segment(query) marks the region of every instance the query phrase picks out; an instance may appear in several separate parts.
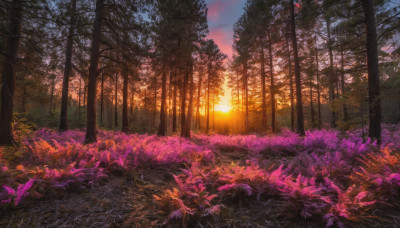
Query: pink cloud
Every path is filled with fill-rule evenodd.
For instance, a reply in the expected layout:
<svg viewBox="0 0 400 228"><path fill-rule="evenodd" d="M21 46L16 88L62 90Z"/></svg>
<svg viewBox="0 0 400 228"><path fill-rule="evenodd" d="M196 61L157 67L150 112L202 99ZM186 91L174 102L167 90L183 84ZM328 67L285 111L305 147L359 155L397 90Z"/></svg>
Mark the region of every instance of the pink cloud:
<svg viewBox="0 0 400 228"><path fill-rule="evenodd" d="M208 37L211 39L213 39L215 42L219 47L221 51L222 52L230 57L232 54L232 40L231 42L232 37L232 33L231 31L227 32L221 28L217 28L215 29L211 29Z"/></svg>
<svg viewBox="0 0 400 228"><path fill-rule="evenodd" d="M238 0L215 0L215 1L208 5L208 12L209 20L215 21L219 19L219 17L222 13L223 12L228 9L235 4Z"/></svg>

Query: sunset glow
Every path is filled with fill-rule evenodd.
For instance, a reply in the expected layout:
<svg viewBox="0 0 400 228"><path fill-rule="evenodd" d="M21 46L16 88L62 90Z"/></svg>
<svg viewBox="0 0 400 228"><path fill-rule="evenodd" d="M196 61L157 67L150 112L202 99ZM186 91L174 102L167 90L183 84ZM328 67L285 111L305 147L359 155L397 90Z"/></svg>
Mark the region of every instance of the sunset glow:
<svg viewBox="0 0 400 228"><path fill-rule="evenodd" d="M231 109L231 106L227 104L219 104L215 106L215 111L219 111L224 113L228 113Z"/></svg>

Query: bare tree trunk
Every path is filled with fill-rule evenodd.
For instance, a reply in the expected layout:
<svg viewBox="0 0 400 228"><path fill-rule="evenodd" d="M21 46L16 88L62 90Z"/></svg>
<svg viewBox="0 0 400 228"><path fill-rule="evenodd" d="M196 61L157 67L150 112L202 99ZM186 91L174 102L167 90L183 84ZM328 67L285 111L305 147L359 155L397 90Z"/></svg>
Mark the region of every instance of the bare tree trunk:
<svg viewBox="0 0 400 228"><path fill-rule="evenodd" d="M294 0L290 0L291 18L291 27L293 51L294 54L295 70L296 94L297 108L296 106L297 112L297 131L301 136L305 135L304 126L303 110L302 105L301 83L300 65L299 62L297 46L297 40L295 23L294 4Z"/></svg>
<svg viewBox="0 0 400 228"><path fill-rule="evenodd" d="M365 17L366 35L367 33L366 39L367 45L366 47L367 51L368 73L369 100L369 138L377 139L379 144L381 143L381 115L380 92L379 67L377 45L377 37L375 17L375 12L372 0L361 0L364 12Z"/></svg>
<svg viewBox="0 0 400 228"><path fill-rule="evenodd" d="M101 82L101 86L100 103L100 125L102 128L103 124L103 120L104 104L104 73L102 73Z"/></svg>
<svg viewBox="0 0 400 228"><path fill-rule="evenodd" d="M317 38L315 35L315 50L316 62L316 66L317 84L317 93L318 111L318 129L321 129L322 125L321 107L320 94L320 83L319 66L318 51L317 42Z"/></svg>
<svg viewBox="0 0 400 228"><path fill-rule="evenodd" d="M291 130L294 131L295 127L294 128L295 123L294 118L295 120L295 114L294 95L293 81L292 68L292 64L290 50L289 40L290 39L286 38L286 42L288 54L288 60L289 78L290 96L291 114Z"/></svg>
<svg viewBox="0 0 400 228"><path fill-rule="evenodd" d="M82 88L81 90L82 86L81 88L82 84L82 79L83 78L79 77L79 85L78 100L78 114L79 120L80 122L81 112L81 96Z"/></svg>
<svg viewBox="0 0 400 228"><path fill-rule="evenodd" d="M213 99L214 97L212 104L213 102L213 111L212 109L213 113L213 128L212 128L214 132L215 130L215 96L213 93Z"/></svg>
<svg viewBox="0 0 400 228"><path fill-rule="evenodd" d="M60 131L64 131L68 130L68 123L67 119L68 109L68 101L69 87L69 83L72 66L72 62L73 40L73 35L74 37L76 14L75 16L76 6L76 0L71 0L71 10L70 15L71 13L70 22L69 33L68 33L66 49L66 58L65 62L62 92L61 107L60 120L59 129Z"/></svg>
<svg viewBox="0 0 400 228"><path fill-rule="evenodd" d="M335 93L334 89L335 87L335 80L333 68L333 52L331 35L330 24L330 18L326 17L327 30L328 36L328 41L329 57L330 61L329 74L329 100L331 111L331 127L334 128L336 127L336 113L334 109Z"/></svg>
<svg viewBox="0 0 400 228"><path fill-rule="evenodd" d="M261 63L261 69L260 67L261 73L261 85L262 89L261 93L262 99L262 126L261 128L264 133L265 131L267 126L267 122L266 103L266 86L265 77L266 79L265 72L265 60L263 43L262 42L261 37L259 37L260 41L260 45L261 51L260 49Z"/></svg>
<svg viewBox="0 0 400 228"><path fill-rule="evenodd" d="M314 114L313 96L313 86L312 77L310 77L309 84L309 90L310 100L310 104L311 120L311 128L314 128L315 119Z"/></svg>
<svg viewBox="0 0 400 228"><path fill-rule="evenodd" d="M348 116L347 107L346 103L344 99L345 93L345 81L344 64L344 56L343 49L341 46L341 87L342 99L343 117L344 122L347 122L348 120Z"/></svg>
<svg viewBox="0 0 400 228"><path fill-rule="evenodd" d="M185 126L185 136L186 138L190 138L191 136L191 127L193 112L193 104L194 90L193 71L193 66L194 65L190 64L190 85L190 95L188 109L187 114L187 118Z"/></svg>
<svg viewBox="0 0 400 228"><path fill-rule="evenodd" d="M275 113L276 115L275 106L275 92L274 77L273 66L272 47L272 42L270 34L268 32L269 40L268 44L269 53L269 57L270 75L270 80L271 86L270 84L271 103L271 125L272 133L275 133L276 131L275 122Z"/></svg>
<svg viewBox="0 0 400 228"><path fill-rule="evenodd" d="M195 126L199 129L201 128L200 113L200 103L201 93L202 79L202 75L203 74L199 73L199 78L197 99L197 103L196 118L196 125L198 126Z"/></svg>
<svg viewBox="0 0 400 228"><path fill-rule="evenodd" d="M157 135L158 134L160 136L165 136L166 114L165 105L166 107L166 82L167 78L165 66L162 73L162 88L161 101L160 120L158 131Z"/></svg>
<svg viewBox="0 0 400 228"><path fill-rule="evenodd" d="M186 108L187 90L189 78L189 67L187 62L186 70L184 75L184 79L182 88L181 93L182 91L181 98L181 120L181 137L185 137L186 112Z"/></svg>
<svg viewBox="0 0 400 228"><path fill-rule="evenodd" d="M211 71L211 67L209 64L208 68L208 72L207 89L207 105L206 103L207 108L206 113L207 111L206 116L206 134L208 134L209 130L209 118L210 102L210 88L211 90L210 86L211 74L210 76Z"/></svg>
<svg viewBox="0 0 400 228"><path fill-rule="evenodd" d="M177 87L176 82L177 84L177 78L176 71L174 68L173 81L173 92L172 111L173 115L172 124L172 132L176 132L177 130Z"/></svg>
<svg viewBox="0 0 400 228"><path fill-rule="evenodd" d="M244 71L244 81L245 99L245 124L244 122L245 128L245 132L247 133L249 129L249 121L248 116L249 118L248 99L248 80L247 67L247 63L244 63L243 69Z"/></svg>
<svg viewBox="0 0 400 228"><path fill-rule="evenodd" d="M239 123L240 119L239 121L240 104L240 78L238 74L237 78L238 76L237 85L237 129L239 133Z"/></svg>
<svg viewBox="0 0 400 228"><path fill-rule="evenodd" d="M133 123L134 119L133 116L134 118L134 96L135 90L133 86L131 86L131 95L130 110L129 122L132 123ZM131 125L132 127L132 124Z"/></svg>
<svg viewBox="0 0 400 228"><path fill-rule="evenodd" d="M98 65L100 54L99 49L100 51L100 43L101 31L103 16L103 12L104 0L97 0L96 5L94 25L93 34L92 45L90 59L89 75L88 92L87 117L87 126L85 139L85 143L90 143L96 141L96 92L97 87Z"/></svg>
<svg viewBox="0 0 400 228"><path fill-rule="evenodd" d="M123 98L122 117L122 130L123 132L127 133L131 130L129 130L128 111L128 90L129 78L128 74L127 69L124 69L123 72Z"/></svg>
<svg viewBox="0 0 400 228"><path fill-rule="evenodd" d="M155 128L155 122L157 110L157 78L155 75L154 80L154 98L153 109L153 113L151 127L151 131L153 132Z"/></svg>
<svg viewBox="0 0 400 228"><path fill-rule="evenodd" d="M86 98L87 94L87 87L86 82L84 82L84 86L83 97L83 108L86 109L87 107L87 102Z"/></svg>
<svg viewBox="0 0 400 228"><path fill-rule="evenodd" d="M115 76L115 88L114 93L115 91L114 100L114 126L117 127L118 125L118 73L116 73Z"/></svg>

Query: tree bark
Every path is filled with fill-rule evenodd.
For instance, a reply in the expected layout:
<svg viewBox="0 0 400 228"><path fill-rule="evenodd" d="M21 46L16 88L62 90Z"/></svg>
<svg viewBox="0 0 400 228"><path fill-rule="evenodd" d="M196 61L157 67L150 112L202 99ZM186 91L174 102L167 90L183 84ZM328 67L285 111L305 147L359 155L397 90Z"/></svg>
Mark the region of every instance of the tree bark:
<svg viewBox="0 0 400 228"><path fill-rule="evenodd" d="M118 73L115 73L115 85L114 94L115 92L114 97L114 126L117 127L118 127Z"/></svg>
<svg viewBox="0 0 400 228"><path fill-rule="evenodd" d="M197 102L196 119L196 125L198 126L196 126L199 130L201 129L200 112L200 102L201 94L202 78L202 73L199 73L198 92L197 90L198 94L197 95Z"/></svg>
<svg viewBox="0 0 400 228"><path fill-rule="evenodd" d="M345 81L344 64L344 58L343 47L341 47L341 81L341 90L342 102L343 114L343 118L344 122L347 122L348 120L348 116L347 107L346 103L344 99L345 93Z"/></svg>
<svg viewBox="0 0 400 228"><path fill-rule="evenodd" d="M0 145L14 145L15 143L13 135L13 128L12 124L13 120L13 111L15 87L15 66L17 62L17 55L19 47L21 33L21 29L23 10L23 0L14 0L11 4L7 42L6 50L6 54L4 59L2 73L2 82L0 124Z"/></svg>
<svg viewBox="0 0 400 228"><path fill-rule="evenodd" d="M75 30L76 12L75 14L76 8L76 0L71 0L70 25L67 39L66 50L66 57L64 66L64 72L62 92L61 107L60 120L59 129L60 131L64 131L68 130L68 123L67 119L68 109L68 101L69 87L69 83L72 66L72 59L73 43L73 39Z"/></svg>
<svg viewBox="0 0 400 228"><path fill-rule="evenodd" d="M295 114L294 95L293 81L292 68L292 64L290 50L289 40L290 39L286 38L286 42L288 54L288 65L289 81L290 93L290 97L291 115L291 130L294 131L295 129L294 125L295 125Z"/></svg>
<svg viewBox="0 0 400 228"><path fill-rule="evenodd" d="M295 67L295 80L296 86L297 116L297 133L303 136L305 135L304 126L304 121L302 103L301 84L301 80L300 67L298 55L297 44L296 28L295 21L294 4L294 0L290 0L291 21L291 35L293 48Z"/></svg>
<svg viewBox="0 0 400 228"><path fill-rule="evenodd" d="M129 122L132 123L133 123L134 119L134 96L135 90L133 86L131 88L131 95L130 110ZM131 125L132 127L132 124Z"/></svg>
<svg viewBox="0 0 400 228"><path fill-rule="evenodd" d="M122 131L126 133L129 133L130 129L129 131L128 111L128 90L129 78L128 74L127 69L124 69L123 76L123 98L122 117Z"/></svg>
<svg viewBox="0 0 400 228"><path fill-rule="evenodd" d="M333 63L333 52L331 34L330 23L330 18L328 17L327 16L326 21L328 37L329 60L330 64L329 71L329 100L331 111L331 127L334 128L336 127L336 113L334 108L335 94L335 82L336 80L334 76Z"/></svg>
<svg viewBox="0 0 400 228"><path fill-rule="evenodd" d="M319 66L318 52L317 43L317 38L315 35L315 48L316 66L317 84L317 93L318 111L318 129L321 129L322 125L321 107L320 96L320 83Z"/></svg>
<svg viewBox="0 0 400 228"><path fill-rule="evenodd" d="M268 34L269 40L268 44L269 54L269 58L270 76L270 84L271 104L271 127L272 133L275 133L276 131L275 122L275 112L276 114L275 107L275 92L274 77L273 66L272 47L272 43L271 36L272 35Z"/></svg>
<svg viewBox="0 0 400 228"><path fill-rule="evenodd" d="M263 43L262 42L261 37L259 37L260 41L260 47L261 65L261 69L260 67L261 73L261 85L262 89L261 93L262 99L262 128L261 126L262 132L265 132L267 126L267 122L266 103L266 86L265 77L266 79L265 72L265 60Z"/></svg>
<svg viewBox="0 0 400 228"><path fill-rule="evenodd" d="M208 134L209 130L209 121L210 117L209 119L210 102L210 91L211 87L210 89L211 72L211 67L209 63L208 68L208 72L207 89L207 102L206 107L207 105L206 116L206 134Z"/></svg>
<svg viewBox="0 0 400 228"><path fill-rule="evenodd" d="M102 128L103 124L103 120L104 104L104 73L102 73L101 82L101 86L100 103L100 125Z"/></svg>
<svg viewBox="0 0 400 228"><path fill-rule="evenodd" d="M96 141L96 95L97 84L98 68L98 64L100 56L100 43L102 22L103 18L103 14L104 0L96 0L96 6L94 24L92 44L91 50L89 71L89 75L87 105L87 126L85 139L85 143L91 143Z"/></svg>
<svg viewBox="0 0 400 228"><path fill-rule="evenodd" d="M165 66L162 73L162 88L161 101L160 120L158 131L157 135L158 134L160 136L165 136L166 114L166 109L165 111L166 103L166 84L167 78Z"/></svg>
<svg viewBox="0 0 400 228"><path fill-rule="evenodd" d="M189 72L190 70L190 92L189 103L187 113L187 118L185 126L185 138L190 138L191 136L191 126L193 114L193 104L194 90L193 71L193 66L191 62Z"/></svg>
<svg viewBox="0 0 400 228"><path fill-rule="evenodd" d="M362 4L364 12L365 18L366 33L367 51L368 72L369 100L369 137L373 139L377 139L379 144L381 143L381 115L380 92L379 67L377 45L377 37L375 17L375 12L372 0L362 0Z"/></svg>
<svg viewBox="0 0 400 228"><path fill-rule="evenodd" d="M181 93L182 91L181 98L181 111L180 115L181 123L181 137L185 137L185 132L186 110L186 106L187 90L189 78L189 70L187 65L186 67L186 71L184 75L184 79L182 88Z"/></svg>
<svg viewBox="0 0 400 228"><path fill-rule="evenodd" d="M173 91L172 112L173 116L172 117L172 132L176 132L177 130L177 84L177 78L176 71L174 68L173 79Z"/></svg>
<svg viewBox="0 0 400 228"><path fill-rule="evenodd" d="M244 82L245 100L245 119L244 123L245 127L245 132L247 133L249 129L249 121L248 116L249 118L248 99L248 80L247 67L247 63L245 63L243 64Z"/></svg>
<svg viewBox="0 0 400 228"><path fill-rule="evenodd" d="M82 79L83 78L79 77L79 85L78 100L78 113L79 121L80 123L81 111L81 98L82 88L81 90L82 83Z"/></svg>

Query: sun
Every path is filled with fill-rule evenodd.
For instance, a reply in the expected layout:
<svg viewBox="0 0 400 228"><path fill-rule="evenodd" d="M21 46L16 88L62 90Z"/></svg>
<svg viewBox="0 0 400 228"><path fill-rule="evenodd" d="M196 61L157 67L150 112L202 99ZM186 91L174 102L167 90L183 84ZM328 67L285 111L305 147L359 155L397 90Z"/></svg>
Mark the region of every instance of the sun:
<svg viewBox="0 0 400 228"><path fill-rule="evenodd" d="M216 106L215 109L217 111L223 112L224 113L228 113L231 109L232 108L228 105L222 104L220 104Z"/></svg>

